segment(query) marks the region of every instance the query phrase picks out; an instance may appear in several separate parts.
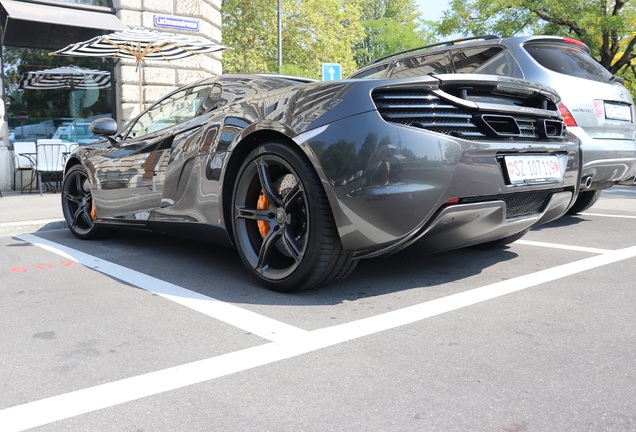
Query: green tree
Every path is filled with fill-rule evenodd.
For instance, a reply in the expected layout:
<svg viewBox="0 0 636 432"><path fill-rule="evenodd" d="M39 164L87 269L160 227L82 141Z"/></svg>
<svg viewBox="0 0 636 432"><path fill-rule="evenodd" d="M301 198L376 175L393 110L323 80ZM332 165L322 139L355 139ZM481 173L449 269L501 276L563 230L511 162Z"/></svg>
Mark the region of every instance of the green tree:
<svg viewBox="0 0 636 432"><path fill-rule="evenodd" d="M353 72L357 67L353 59L353 45L364 36L360 20L360 8L357 0L297 0L283 2L283 59L284 63L283 72L287 72L284 66L291 65L304 71L303 75L319 78L322 62L339 63L342 67L343 75Z"/></svg>
<svg viewBox="0 0 636 432"><path fill-rule="evenodd" d="M319 78L323 62L341 63L344 75L356 69L352 48L364 35L360 20L360 8L357 0L282 0L282 29L283 73ZM225 0L222 7L224 44L234 49L224 53L223 65L226 72L278 72L278 40L277 1L251 0L247 3L243 0Z"/></svg>
<svg viewBox="0 0 636 432"><path fill-rule="evenodd" d="M416 4L414 0L361 0L362 16L362 25L365 31L365 38L356 46L356 62L359 67L381 57L394 53L427 44L431 36L419 28L425 23L420 22Z"/></svg>
<svg viewBox="0 0 636 432"><path fill-rule="evenodd" d="M222 6L222 19L223 43L232 49L223 53L223 63L224 71L229 73L246 72L277 72L277 5L276 0L224 0Z"/></svg>
<svg viewBox="0 0 636 432"><path fill-rule="evenodd" d="M597 61L612 73L629 77L634 75L634 64L636 40L636 34L633 29L636 21L636 8L626 0L558 0L452 0L449 9L445 14L438 27L438 34L443 35L463 34L467 36L485 34L496 34L504 37L519 34L543 34L573 37L588 45Z"/></svg>

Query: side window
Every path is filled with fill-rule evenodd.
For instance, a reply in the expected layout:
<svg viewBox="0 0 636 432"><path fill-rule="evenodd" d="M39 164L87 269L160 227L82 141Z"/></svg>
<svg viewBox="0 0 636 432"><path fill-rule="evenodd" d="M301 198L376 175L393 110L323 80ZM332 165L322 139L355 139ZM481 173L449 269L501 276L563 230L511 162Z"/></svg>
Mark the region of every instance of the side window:
<svg viewBox="0 0 636 432"><path fill-rule="evenodd" d="M387 64L380 65L363 71L355 75L349 77L348 79L359 79L364 78L366 79L383 78L386 70L388 66L388 62Z"/></svg>
<svg viewBox="0 0 636 432"><path fill-rule="evenodd" d="M404 59L399 61L395 66L391 74L391 78L400 78L433 74L453 73L453 69L448 51L439 53L418 56Z"/></svg>
<svg viewBox="0 0 636 432"><path fill-rule="evenodd" d="M130 128L126 138L133 138L143 136L187 121L202 113L203 109L208 110L214 108L204 105L209 103L209 97L214 85L207 84L186 89L173 94L160 102L141 115Z"/></svg>

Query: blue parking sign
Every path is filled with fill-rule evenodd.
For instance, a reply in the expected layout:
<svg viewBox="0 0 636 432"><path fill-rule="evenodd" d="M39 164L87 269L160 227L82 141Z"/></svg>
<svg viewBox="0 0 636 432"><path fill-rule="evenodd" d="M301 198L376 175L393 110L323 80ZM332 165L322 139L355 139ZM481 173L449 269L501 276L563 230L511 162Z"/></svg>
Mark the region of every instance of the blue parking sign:
<svg viewBox="0 0 636 432"><path fill-rule="evenodd" d="M322 80L325 81L338 80L342 79L342 72L341 65L336 63L322 63Z"/></svg>

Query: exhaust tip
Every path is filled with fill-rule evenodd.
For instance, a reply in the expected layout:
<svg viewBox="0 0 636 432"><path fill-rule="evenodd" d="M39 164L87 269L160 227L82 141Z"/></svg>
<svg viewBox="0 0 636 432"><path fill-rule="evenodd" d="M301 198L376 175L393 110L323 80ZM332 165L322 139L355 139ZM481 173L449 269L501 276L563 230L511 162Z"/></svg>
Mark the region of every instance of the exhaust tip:
<svg viewBox="0 0 636 432"><path fill-rule="evenodd" d="M589 189L592 185L592 176L587 176L582 178L582 182L581 184L585 189ZM636 180L635 181L636 183Z"/></svg>

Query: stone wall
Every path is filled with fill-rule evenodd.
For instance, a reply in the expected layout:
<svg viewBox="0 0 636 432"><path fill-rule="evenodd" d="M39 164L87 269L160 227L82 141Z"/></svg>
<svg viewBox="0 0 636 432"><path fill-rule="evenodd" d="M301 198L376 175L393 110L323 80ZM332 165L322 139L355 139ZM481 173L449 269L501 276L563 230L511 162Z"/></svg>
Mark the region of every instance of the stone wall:
<svg viewBox="0 0 636 432"><path fill-rule="evenodd" d="M145 61L138 69L134 61L118 60L115 69L115 77L117 88L117 119L121 126L140 112L140 93L142 107L145 108L167 93L182 85L204 78L220 74L222 70L221 61L221 52L209 54L197 55L174 61ZM199 40L205 40L221 44L221 0L114 0L118 18L130 28L142 27L160 32L170 33ZM198 31L179 30L154 26L154 15L175 17L198 21L199 26Z"/></svg>

